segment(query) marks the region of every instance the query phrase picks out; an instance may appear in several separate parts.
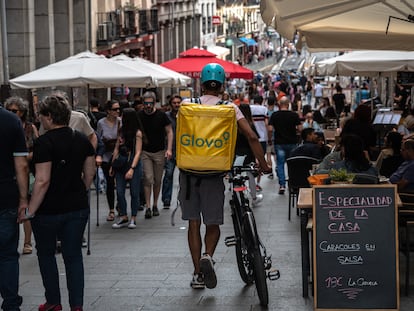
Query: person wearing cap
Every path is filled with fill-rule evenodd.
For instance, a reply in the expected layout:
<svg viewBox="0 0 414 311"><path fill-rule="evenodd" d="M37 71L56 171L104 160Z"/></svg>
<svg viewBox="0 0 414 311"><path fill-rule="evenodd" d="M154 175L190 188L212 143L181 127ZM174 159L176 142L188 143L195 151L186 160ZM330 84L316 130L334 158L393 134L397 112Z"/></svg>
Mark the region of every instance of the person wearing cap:
<svg viewBox="0 0 414 311"><path fill-rule="evenodd" d="M217 280L212 259L218 242L220 237L220 225L222 225L224 217L223 212L225 187L222 174L205 177L198 175L196 176L186 172L180 171L179 183L180 187L178 198L180 202L182 211L182 220L189 220L188 233L188 242L194 268L193 275L190 285L193 289L216 288ZM206 105L215 105L220 102L220 94L225 81L225 72L223 67L216 63L209 63L202 68L201 75L201 82L203 94L200 98L200 103ZM258 138L241 112L235 104L234 106L238 128L246 137L255 157L258 161L261 171L268 172L272 171L265 160L262 147L259 142ZM201 218L206 226L204 240L201 236ZM186 195L188 186L191 188L191 194L188 198ZM202 252L202 241L205 241L204 252Z"/></svg>

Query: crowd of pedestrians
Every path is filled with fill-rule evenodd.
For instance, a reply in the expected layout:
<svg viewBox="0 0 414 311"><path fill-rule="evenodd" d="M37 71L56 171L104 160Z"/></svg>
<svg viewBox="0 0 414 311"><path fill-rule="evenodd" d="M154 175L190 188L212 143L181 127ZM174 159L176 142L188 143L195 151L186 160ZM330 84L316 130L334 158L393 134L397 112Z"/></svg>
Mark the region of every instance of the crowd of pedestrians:
<svg viewBox="0 0 414 311"><path fill-rule="evenodd" d="M6 255L0 258L0 287L4 310L18 310L23 300L18 294L18 220L24 224L25 237L22 252L29 255L32 251L32 228L40 271L45 289L45 303L39 306L40 311L63 310L55 255L57 247L61 249L66 271L67 286L71 311L82 311L84 290L82 248L84 241L84 231L89 215L88 192L94 178L100 179L98 172L103 172L108 213L106 219L113 229L137 229L138 211L143 210L145 219L159 216L158 202L162 202L164 209L169 209L175 195L180 202L183 220L188 220L188 244L193 264L191 287L195 289L214 288L217 282L215 274L213 256L220 237L220 227L223 223L225 174L214 174L207 177L180 170L178 193L173 193L173 178L176 167L176 129L177 115L182 103L192 101L175 94L166 99L169 104L157 109L157 95L149 90L142 95L135 94L132 103L124 100L110 100L103 104L92 98L88 114L71 110L67 97L62 93L56 92L41 101L35 112L40 128L28 121L28 105L22 98L11 97L0 110L0 134L5 147L0 149L0 196L2 200L0 211L0 251ZM321 82L301 74L300 79L293 79L284 72L259 74L249 83L241 79L226 80L224 70L219 64L208 64L201 73L202 96L197 101L204 105L229 104L235 108L238 129L236 155L246 156L245 163L256 162L261 172L270 173L267 177L250 178L249 185L253 206L259 206L264 194L260 186L260 178L274 179L276 192L283 196L287 189L288 174L285 170L286 159L293 156L310 156L321 161L317 172L328 172L332 169L344 169L352 173L361 173L378 177L382 173L402 191L411 191L414 187L414 147L413 142L414 116L409 111L403 121L386 135L385 148L379 151L377 138L371 120L371 108L362 101L353 109L338 83L334 88L336 93L326 96ZM333 126L340 140L339 144L328 145L323 131Z"/></svg>

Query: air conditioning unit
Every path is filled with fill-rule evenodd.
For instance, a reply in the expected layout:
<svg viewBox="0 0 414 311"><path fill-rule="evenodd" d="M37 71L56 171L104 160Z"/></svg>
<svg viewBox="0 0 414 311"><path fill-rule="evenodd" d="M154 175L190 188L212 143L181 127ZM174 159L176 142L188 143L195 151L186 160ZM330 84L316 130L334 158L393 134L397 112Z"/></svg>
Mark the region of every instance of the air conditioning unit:
<svg viewBox="0 0 414 311"><path fill-rule="evenodd" d="M99 24L98 27L98 40L102 41L106 41L108 39L107 24Z"/></svg>

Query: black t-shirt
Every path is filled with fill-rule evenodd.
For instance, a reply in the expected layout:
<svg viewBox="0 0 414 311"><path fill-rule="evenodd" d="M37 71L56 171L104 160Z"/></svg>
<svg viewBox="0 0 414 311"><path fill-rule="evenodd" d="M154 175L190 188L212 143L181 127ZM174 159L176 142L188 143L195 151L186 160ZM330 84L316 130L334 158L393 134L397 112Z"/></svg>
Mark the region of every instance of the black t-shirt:
<svg viewBox="0 0 414 311"><path fill-rule="evenodd" d="M305 156L312 157L317 159L321 159L322 158L321 149L318 144L310 142L304 142L304 143L300 145L291 151L290 156L290 157L301 156Z"/></svg>
<svg viewBox="0 0 414 311"><path fill-rule="evenodd" d="M345 95L342 93L335 93L332 98L335 106L336 112L338 115L344 110L345 104Z"/></svg>
<svg viewBox="0 0 414 311"><path fill-rule="evenodd" d="M155 153L165 149L165 142L166 132L165 127L171 123L166 114L167 113L157 110L153 114L149 115L144 112L145 111L140 111L138 114L142 123L145 135L147 139L147 143L143 145L143 150L149 152Z"/></svg>
<svg viewBox="0 0 414 311"><path fill-rule="evenodd" d="M37 214L60 214L88 208L88 199L86 189L81 177L84 163L86 158L95 154L94 149L86 136L82 132L74 131L68 127L64 127L47 131L44 135L40 136L35 142L33 154L33 161L35 164L39 163L52 162L52 166L50 184L43 201L38 209Z"/></svg>
<svg viewBox="0 0 414 311"><path fill-rule="evenodd" d="M21 122L16 115L0 107L0 209L13 208L18 208L19 200L19 193L15 175L14 156L23 156L27 155L27 150L25 140L24 131L22 127Z"/></svg>
<svg viewBox="0 0 414 311"><path fill-rule="evenodd" d="M91 111L87 113L89 114L88 115L90 120L90 124L95 131L97 130L97 124L99 120L105 117L106 117L106 113L99 111Z"/></svg>
<svg viewBox="0 0 414 311"><path fill-rule="evenodd" d="M301 124L300 123L299 115L295 112L287 110L279 110L272 114L268 123L274 127L274 144L297 144L296 126Z"/></svg>

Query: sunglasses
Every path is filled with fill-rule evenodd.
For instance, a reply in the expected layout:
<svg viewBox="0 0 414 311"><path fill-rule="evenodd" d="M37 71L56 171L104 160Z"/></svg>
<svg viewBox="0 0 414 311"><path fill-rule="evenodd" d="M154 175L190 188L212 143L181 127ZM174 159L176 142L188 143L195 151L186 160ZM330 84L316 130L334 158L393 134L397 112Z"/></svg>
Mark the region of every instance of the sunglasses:
<svg viewBox="0 0 414 311"><path fill-rule="evenodd" d="M120 108L112 108L111 111L120 111Z"/></svg>
<svg viewBox="0 0 414 311"><path fill-rule="evenodd" d="M7 109L7 110L16 114L16 113L21 110L16 109Z"/></svg>
<svg viewBox="0 0 414 311"><path fill-rule="evenodd" d="M145 102L145 100L143 104L146 105L152 105L155 103L153 102Z"/></svg>

